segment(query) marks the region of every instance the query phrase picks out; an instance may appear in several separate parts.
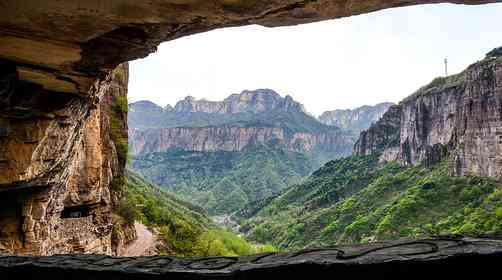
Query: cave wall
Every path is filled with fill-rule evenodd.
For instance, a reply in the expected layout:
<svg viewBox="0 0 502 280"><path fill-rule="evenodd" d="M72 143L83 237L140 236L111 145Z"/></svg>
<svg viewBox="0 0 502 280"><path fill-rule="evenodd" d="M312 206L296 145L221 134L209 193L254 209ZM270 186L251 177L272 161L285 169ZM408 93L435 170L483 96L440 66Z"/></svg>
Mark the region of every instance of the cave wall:
<svg viewBox="0 0 502 280"><path fill-rule="evenodd" d="M0 231L0 250L21 254L47 255L74 252L90 252L111 254L111 211L115 194L110 194L110 186L123 176L126 155L120 155L118 141L127 141L126 113L116 109L117 98L126 98L127 90L127 64L120 66L109 75L96 82L87 98L80 96L48 91L39 86L19 80L18 70L11 64L3 74L4 80L10 79L8 83L4 82L0 97L1 112L0 117L4 132L0 137L0 194L2 198L8 197L11 205L2 205L0 223L10 224L14 229ZM62 217L61 213L66 209L78 206L85 208L85 216L74 218ZM12 207L20 212L7 210ZM119 127L110 128L111 123Z"/></svg>

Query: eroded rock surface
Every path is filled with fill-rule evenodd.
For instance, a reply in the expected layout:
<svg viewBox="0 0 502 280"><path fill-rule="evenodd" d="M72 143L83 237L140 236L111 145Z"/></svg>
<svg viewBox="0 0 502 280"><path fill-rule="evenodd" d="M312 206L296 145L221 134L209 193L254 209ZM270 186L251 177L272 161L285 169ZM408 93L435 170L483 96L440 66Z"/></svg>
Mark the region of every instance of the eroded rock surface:
<svg viewBox="0 0 502 280"><path fill-rule="evenodd" d="M19 72L14 66L9 74L13 88L2 93L0 99L3 109L0 113L4 130L0 138L0 199L3 203L0 212L0 249L11 253L45 255L75 252L112 253L111 242L111 210L114 204L114 199L109 188L117 179L122 177L125 157L117 152L117 134L127 143L126 115L113 112L116 98L125 98L127 91L127 64L120 67L107 77L95 83L88 98L49 91L39 86L18 80ZM114 118L115 124L123 127L112 128L110 117Z"/></svg>
<svg viewBox="0 0 502 280"><path fill-rule="evenodd" d="M422 163L431 165L445 159L449 160L451 173L460 176L471 174L490 177L501 177L502 163L502 58L492 51L485 59L472 65L460 74L444 78L438 78L389 110L380 120L368 130L361 133L360 138L354 148L354 154L365 155L382 152L385 160L397 160L405 165L416 165Z"/></svg>
<svg viewBox="0 0 502 280"><path fill-rule="evenodd" d="M174 148L182 149L188 151L212 152L213 151L241 151L245 148L253 144L266 144L274 141L285 148L290 151L303 152L311 152L315 149L336 154L347 154L347 148L353 143L350 137L345 137L341 135L318 134L299 132L289 135L283 128L275 127L249 127L224 126L220 127L186 128L175 128L149 129L144 131L134 130L130 130L131 144L131 149L137 154L157 152L162 152Z"/></svg>
<svg viewBox="0 0 502 280"><path fill-rule="evenodd" d="M369 129L361 132L359 138L354 146L354 150L353 153L357 155L368 155L385 150L399 145L399 141L401 124L402 107L398 105L394 105L389 108L377 122L371 125Z"/></svg>
<svg viewBox="0 0 502 280"><path fill-rule="evenodd" d="M409 5L444 2L474 4L501 2L494 0L413 0L338 1L326 0L302 1L291 0L253 1L231 0L206 1L202 0L164 0L144 1L110 0L106 1L54 0L1 0L0 5L0 201L4 207L0 208L0 249L16 253L47 254L78 252L111 253L111 223L110 209L118 201L109 191L119 184L125 160L124 152L125 118L110 113L110 95L125 94L124 71L111 73L120 63L145 56L154 51L159 43L199 32L230 26L257 24L268 26L290 25L360 14L387 8ZM488 161L501 161L480 139L483 155L488 155ZM469 161L458 160L458 173L466 172L464 164L476 166ZM483 169L485 165L479 165L481 172L492 174L496 169ZM473 151L475 142L466 142L466 149Z"/></svg>
<svg viewBox="0 0 502 280"><path fill-rule="evenodd" d="M417 4L440 3L444 2L468 4L479 4L501 2L496 0L452 0L448 1L428 0L343 0L339 1L325 0L220 0L214 1L192 0L171 0L137 1L115 0L100 1L96 0L87 1L71 0L66 1L54 0L41 1L37 0L2 0L0 6L0 57L14 62L19 65L21 80L40 84L46 89L61 92L87 94L97 77L113 69L121 63L134 59L143 57L154 51L159 43L196 33L224 27L254 24L270 26L292 25L361 14L383 9Z"/></svg>
<svg viewBox="0 0 502 280"><path fill-rule="evenodd" d="M304 153L325 153L327 158L348 155L356 137L353 133L343 131L336 127L324 125L307 113L303 105L295 100L289 95L282 97L276 92L270 89L244 90L239 94L232 94L221 101L198 100L189 96L178 102L174 107L168 106L164 108L147 101L141 101L130 104L129 123L129 142L132 154L142 154L166 151L170 149L181 149L187 151L207 152L222 151L237 152L253 145L271 145L285 150Z"/></svg>
<svg viewBox="0 0 502 280"><path fill-rule="evenodd" d="M347 109L343 110L339 109L331 111L327 111L323 113L319 116L319 120L323 123L329 125L336 126L347 130L351 130L358 133L369 128L372 124L378 121L389 108L395 104L387 102L371 105L367 105L353 109Z"/></svg>

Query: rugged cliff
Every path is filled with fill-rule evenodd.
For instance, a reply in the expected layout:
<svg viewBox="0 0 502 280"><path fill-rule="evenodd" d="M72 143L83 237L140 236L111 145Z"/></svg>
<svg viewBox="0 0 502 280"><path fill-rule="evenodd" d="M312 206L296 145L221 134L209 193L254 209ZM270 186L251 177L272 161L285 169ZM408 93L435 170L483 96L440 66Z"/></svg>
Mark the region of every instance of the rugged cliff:
<svg viewBox="0 0 502 280"><path fill-rule="evenodd" d="M485 59L472 65L460 74L436 79L387 111L379 121L363 132L354 147L355 155L330 162L299 183L270 198L250 204L239 212L241 230L252 240L259 242L271 242L274 246L291 249L330 246L342 243L374 242L403 237L417 237L427 235L462 234L499 236L502 231L502 189L501 178L502 112L502 53L500 48L489 53Z"/></svg>
<svg viewBox="0 0 502 280"><path fill-rule="evenodd" d="M39 254L75 251L89 251L95 245L96 251L108 252L107 214L109 202L106 188L117 173L114 168L116 162L120 171L120 161L102 150L113 151L114 147L124 150L122 141L112 144L109 131L102 123L108 113L97 103L112 83L106 76L121 63L144 56L154 51L159 43L195 33L228 26L259 24L267 26L291 25L360 14L387 8L416 4L437 3L437 0L397 1L333 1L329 0L311 1L276 0L272 1L71 1L5 0L0 2L0 57L8 62L0 62L0 98L3 102L0 135L0 181L2 208L0 215L2 247L12 251ZM84 226L78 233L65 231L70 225L62 227L67 215L74 217L92 212L92 224L99 225L93 232ZM101 234L97 244L78 245L79 233ZM447 2L474 4L500 2L495 0L446 1Z"/></svg>
<svg viewBox="0 0 502 280"><path fill-rule="evenodd" d="M241 151L249 145L266 144L281 145L285 150L308 153L325 153L328 159L350 154L350 150L355 138L352 133L347 132L335 127L322 124L305 112L303 105L293 100L290 96L282 97L275 91L268 89L260 89L231 95L223 101L216 101L196 100L190 96L179 102L173 108L169 106L164 108L147 101L142 101L130 104L129 122L130 130L129 142L132 154L142 154L165 151L175 148L190 151L206 152L223 151Z"/></svg>
<svg viewBox="0 0 502 280"><path fill-rule="evenodd" d="M157 184L167 188L186 199L203 207L212 214L227 214L237 210L245 204L268 197L299 181L326 161L350 154L355 138L353 134L332 126L324 125L307 113L301 104L293 100L290 96L282 97L273 90L260 89L231 95L223 101L196 100L189 96L172 107L163 108L147 101L143 101L130 104L129 122L130 126L129 143L133 156L132 167L137 171ZM185 126L175 127L181 124Z"/></svg>
<svg viewBox="0 0 502 280"><path fill-rule="evenodd" d="M0 199L2 206L0 213L0 250L23 254L47 255L60 253L87 252L112 254L111 237L112 230L111 211L115 201L110 187L122 179L125 160L122 143L127 144L126 114L115 109L118 100L125 98L127 91L127 65L122 65L109 75L95 83L87 96L71 95L49 91L39 86L18 80L20 69L3 61L0 76L0 105L3 109L0 114Z"/></svg>
<svg viewBox="0 0 502 280"><path fill-rule="evenodd" d="M339 127L343 129L351 130L357 133L369 128L371 124L372 124L379 120L382 116L393 104L389 102L384 102L371 106L367 105L363 106L353 109L327 111L320 115L319 119L322 123Z"/></svg>
<svg viewBox="0 0 502 280"><path fill-rule="evenodd" d="M377 152L387 151L386 154L395 153L399 152L398 145L399 147L400 135L401 121L402 107L399 105L394 105L387 110L377 122L371 125L369 129L361 132L359 138L354 146L353 154L358 155L370 155Z"/></svg>
<svg viewBox="0 0 502 280"><path fill-rule="evenodd" d="M375 153L383 153L385 160L397 160L404 165L416 165L420 163L431 165L445 159L449 161L450 170L452 174L460 176L470 174L489 177L500 177L502 168L502 56L495 50L488 54L485 59L474 64L459 74L443 78L438 78L409 97L404 100L367 131L363 132L354 149L355 155L365 155ZM393 140L399 135L399 142ZM399 131L395 129L399 123Z"/></svg>
<svg viewBox="0 0 502 280"><path fill-rule="evenodd" d="M137 129L159 128L182 127L194 127L217 126L228 124L245 123L252 125L258 121L263 121L272 118L277 118L277 115L293 113L305 115L303 120L309 123L317 123L311 116L307 116L303 105L295 101L289 96L282 97L276 92L270 89L258 89L252 91L246 90L238 94L233 94L221 101L197 100L190 96L176 103L174 107L168 105L163 108L149 101L140 101L129 104L130 109L129 120L129 127Z"/></svg>
<svg viewBox="0 0 502 280"><path fill-rule="evenodd" d="M189 96L183 100L178 102L173 109L173 111L181 113L193 113L197 112L202 113L232 114L245 113L256 113L283 110L286 111L298 109L296 110L304 111L303 106L295 101L289 96L282 98L276 91L269 89L259 89L254 91L246 90L239 94L233 94L221 101L217 101L197 100L193 97Z"/></svg>
<svg viewBox="0 0 502 280"><path fill-rule="evenodd" d="M300 152L312 152L319 151L326 152L337 156L350 154L349 146L353 143L355 137L350 133L343 131L336 127L330 127L319 122L305 111L303 105L293 100L290 96L282 97L275 91L268 89L259 89L231 95L223 101L216 101L196 100L189 96L172 107L163 108L147 101L143 101L130 104L129 122L130 126L130 146L133 154L140 154L165 151L174 148L178 148L189 151L241 151L246 147L253 144L281 144L286 150Z"/></svg>
<svg viewBox="0 0 502 280"><path fill-rule="evenodd" d="M318 134L299 132L288 135L283 127L249 127L223 126L221 127L185 128L175 128L151 129L143 131L137 130L130 130L131 148L134 154L141 154L166 151L175 148L179 148L188 151L210 152L217 151L241 151L249 145L260 144L277 144L282 145L287 151L308 152L322 151L345 156L348 152L348 148L353 143L351 137L343 137L343 133L337 134Z"/></svg>

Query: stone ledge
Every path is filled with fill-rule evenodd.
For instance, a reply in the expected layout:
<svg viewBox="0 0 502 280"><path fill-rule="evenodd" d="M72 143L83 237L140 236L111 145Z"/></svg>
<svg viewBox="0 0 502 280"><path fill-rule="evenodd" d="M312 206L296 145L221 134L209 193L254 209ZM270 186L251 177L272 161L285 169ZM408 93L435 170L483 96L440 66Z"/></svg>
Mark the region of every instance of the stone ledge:
<svg viewBox="0 0 502 280"><path fill-rule="evenodd" d="M499 273L499 265L502 261L502 240L481 238L455 237L439 237L439 238L416 240L405 240L389 243L382 243L322 249L307 250L291 253L265 254L237 257L179 258L157 256L153 257L119 258L100 255L61 255L46 257L0 255L0 275L2 279L96 279L256 279L262 277L269 279L275 277L284 278L313 277L317 279L331 276L346 277L368 277L404 279L409 276L432 277L436 275L459 276L475 275L479 276L491 273Z"/></svg>

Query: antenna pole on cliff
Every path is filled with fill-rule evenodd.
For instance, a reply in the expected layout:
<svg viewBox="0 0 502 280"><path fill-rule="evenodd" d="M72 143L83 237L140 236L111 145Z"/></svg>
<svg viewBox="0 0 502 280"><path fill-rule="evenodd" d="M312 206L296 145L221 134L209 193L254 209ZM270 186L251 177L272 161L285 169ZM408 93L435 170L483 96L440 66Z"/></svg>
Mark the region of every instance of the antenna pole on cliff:
<svg viewBox="0 0 502 280"><path fill-rule="evenodd" d="M445 65L445 76L448 76L448 61L446 57L444 61Z"/></svg>

